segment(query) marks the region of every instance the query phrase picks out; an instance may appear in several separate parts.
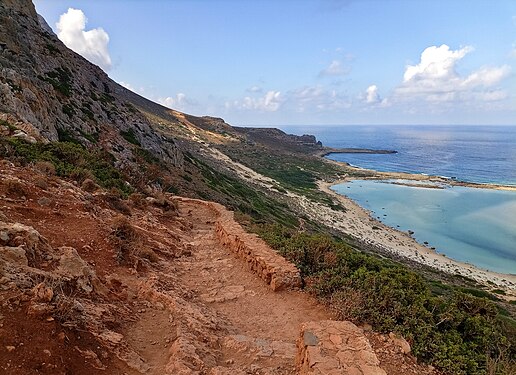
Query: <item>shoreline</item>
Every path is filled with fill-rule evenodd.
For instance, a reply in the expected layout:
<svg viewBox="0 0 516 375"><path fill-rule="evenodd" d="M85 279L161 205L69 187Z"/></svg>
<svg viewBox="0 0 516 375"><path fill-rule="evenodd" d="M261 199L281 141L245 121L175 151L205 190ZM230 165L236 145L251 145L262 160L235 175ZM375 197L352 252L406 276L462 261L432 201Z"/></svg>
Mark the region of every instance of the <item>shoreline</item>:
<svg viewBox="0 0 516 375"><path fill-rule="evenodd" d="M418 242L407 233L391 227L375 219L370 212L351 199L334 191L331 187L338 184L361 178L348 177L330 182L319 182L318 185L320 190L337 199L346 209L340 223L332 225L338 229L367 244L396 256L415 262L452 275L456 274L473 279L477 282L492 289L494 285L501 287L505 290L506 294L498 297L510 300L516 300L516 275L506 274L485 270L471 264L455 260L437 252ZM375 227L381 229L373 229Z"/></svg>
<svg viewBox="0 0 516 375"><path fill-rule="evenodd" d="M516 191L516 185L508 185L493 183L482 183L463 181L440 176L402 172L383 172L350 165L349 163L333 160L323 156L321 157L328 162L332 163L351 171L369 174L363 176L351 177L347 180L357 179L372 180L383 180L396 179L418 181L426 181L434 183L439 183L454 186L467 187L481 189L486 189L510 191ZM417 187L417 185L408 185Z"/></svg>

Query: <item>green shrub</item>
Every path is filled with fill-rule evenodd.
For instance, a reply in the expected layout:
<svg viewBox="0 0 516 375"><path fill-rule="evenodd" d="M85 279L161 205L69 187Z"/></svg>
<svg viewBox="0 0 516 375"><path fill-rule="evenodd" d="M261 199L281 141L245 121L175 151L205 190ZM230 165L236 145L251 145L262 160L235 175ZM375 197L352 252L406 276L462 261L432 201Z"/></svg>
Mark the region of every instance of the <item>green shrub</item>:
<svg viewBox="0 0 516 375"><path fill-rule="evenodd" d="M39 143L31 144L15 138L0 138L0 156L14 158L22 162L29 163L44 161L52 163L58 176L70 178L82 183L87 178L93 179L101 186L105 188L118 188L125 196L132 192L132 188L127 184L122 174L112 165L112 161L110 155L100 150L94 151L88 151L82 146L78 144L70 142L53 142L45 144Z"/></svg>
<svg viewBox="0 0 516 375"><path fill-rule="evenodd" d="M45 75L39 75L38 78L51 84L54 88L58 92L67 97L71 96L72 86L72 73L67 67L63 68L59 67L49 72L45 73Z"/></svg>
<svg viewBox="0 0 516 375"><path fill-rule="evenodd" d="M141 146L141 144L137 138L135 133L133 129L130 128L126 131L120 131L120 135L128 142L135 145L140 146Z"/></svg>
<svg viewBox="0 0 516 375"><path fill-rule="evenodd" d="M485 297L494 298L491 294L480 290L454 287L434 281L428 282L416 273L397 263L355 251L341 241L326 235L294 232L279 225L260 226L257 231L262 238L300 268L307 289L329 304L341 318L371 324L375 330L383 332L399 332L411 343L413 353L420 359L452 374L510 374L514 369L514 360L516 352L516 324L514 320L501 314L501 310L492 302Z"/></svg>

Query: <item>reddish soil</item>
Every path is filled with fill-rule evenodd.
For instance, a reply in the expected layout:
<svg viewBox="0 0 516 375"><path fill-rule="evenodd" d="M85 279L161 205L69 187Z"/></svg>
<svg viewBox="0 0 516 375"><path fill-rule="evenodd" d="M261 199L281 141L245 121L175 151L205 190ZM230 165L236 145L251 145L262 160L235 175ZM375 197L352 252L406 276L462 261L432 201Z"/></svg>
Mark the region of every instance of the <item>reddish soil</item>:
<svg viewBox="0 0 516 375"><path fill-rule="evenodd" d="M65 294L66 300L79 305L78 315L63 316L57 302L64 292L50 282L48 277L33 276L43 272L56 272L57 254L51 261L41 261L27 272L27 281L12 283L2 281L3 264L0 256L0 373L13 374L149 374L295 374L296 341L301 322L331 319L331 314L306 293L298 291L274 292L240 260L218 242L215 235L215 214L204 206L189 202L180 203L178 212L166 212L150 201L139 207L131 205L132 214L126 218L139 238L131 243L132 258L119 262L117 245L113 240L113 221L120 213L108 207L101 191L91 194L70 183L29 168L20 168L3 161L0 165L0 222L18 223L34 227L58 255L60 246L72 246L95 274L90 280L95 287L93 292L76 291L70 285ZM413 357L402 354L394 344L382 336L371 333L368 337L387 374L436 374L430 368L417 364ZM54 296L48 299L45 312L38 314L28 313L35 302L34 286L42 280L54 288Z"/></svg>

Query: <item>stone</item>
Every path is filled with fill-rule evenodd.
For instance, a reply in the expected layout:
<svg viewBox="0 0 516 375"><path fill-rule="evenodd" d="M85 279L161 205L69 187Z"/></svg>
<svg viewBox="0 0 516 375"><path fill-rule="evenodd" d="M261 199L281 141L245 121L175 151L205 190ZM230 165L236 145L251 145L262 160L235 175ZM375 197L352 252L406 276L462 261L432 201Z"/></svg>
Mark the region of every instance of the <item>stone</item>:
<svg viewBox="0 0 516 375"><path fill-rule="evenodd" d="M296 367L299 375L334 374L379 375L386 375L385 371L381 369L379 361L363 331L351 322L343 321L329 321L306 322L302 324L297 345Z"/></svg>
<svg viewBox="0 0 516 375"><path fill-rule="evenodd" d="M0 246L0 259L4 259L3 260L13 264L27 266L28 262L25 249L21 246L16 247Z"/></svg>
<svg viewBox="0 0 516 375"><path fill-rule="evenodd" d="M74 248L68 247L60 247L61 254L57 271L58 274L77 280L77 284L84 292L89 293L93 291L93 287L91 281L95 278L95 274L86 262L82 259Z"/></svg>
<svg viewBox="0 0 516 375"><path fill-rule="evenodd" d="M309 331L305 331L303 334L303 339L304 345L309 346L316 346L318 343L318 339L316 335Z"/></svg>
<svg viewBox="0 0 516 375"><path fill-rule="evenodd" d="M53 289L49 287L46 286L45 282L43 282L38 284L32 289L33 297L34 301L39 302L50 302L52 299L54 295Z"/></svg>
<svg viewBox="0 0 516 375"><path fill-rule="evenodd" d="M124 336L123 335L113 331L107 330L100 333L99 338L104 341L113 344L118 344L122 341Z"/></svg>
<svg viewBox="0 0 516 375"><path fill-rule="evenodd" d="M409 354L411 351L411 347L409 343L400 335L396 335L396 334L392 332L388 334L390 335L389 336L394 343L396 345L399 347L403 354Z"/></svg>
<svg viewBox="0 0 516 375"><path fill-rule="evenodd" d="M29 143L37 143L37 140L33 137L24 132L25 131L19 130L18 129L14 131L13 137L21 139Z"/></svg>

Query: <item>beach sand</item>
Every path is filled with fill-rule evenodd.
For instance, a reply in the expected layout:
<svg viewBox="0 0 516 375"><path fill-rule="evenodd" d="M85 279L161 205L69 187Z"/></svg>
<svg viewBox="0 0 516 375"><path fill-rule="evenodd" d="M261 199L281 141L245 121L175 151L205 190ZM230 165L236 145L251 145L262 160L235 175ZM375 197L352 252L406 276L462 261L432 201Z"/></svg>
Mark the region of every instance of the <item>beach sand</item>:
<svg viewBox="0 0 516 375"><path fill-rule="evenodd" d="M516 299L516 275L507 275L480 269L472 265L451 259L419 243L408 234L390 227L373 218L369 212L350 199L332 190L331 186L349 181L350 178L331 182L319 182L319 188L339 201L346 208L345 212L319 209L319 218L327 224L336 229L352 236L362 242L392 254L418 263L427 265L435 269L452 274L456 274L464 276L486 285L490 282L504 289L507 294L507 299ZM389 174L389 178L402 178L393 176L393 174ZM406 174L402 174L405 179Z"/></svg>

